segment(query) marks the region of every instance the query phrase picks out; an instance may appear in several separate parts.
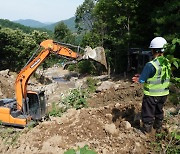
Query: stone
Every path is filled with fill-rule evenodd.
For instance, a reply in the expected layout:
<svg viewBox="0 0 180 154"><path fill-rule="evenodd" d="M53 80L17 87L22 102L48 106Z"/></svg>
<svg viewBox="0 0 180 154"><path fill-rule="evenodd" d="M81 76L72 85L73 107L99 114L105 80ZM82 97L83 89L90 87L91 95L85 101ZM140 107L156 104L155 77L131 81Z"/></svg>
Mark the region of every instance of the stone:
<svg viewBox="0 0 180 154"><path fill-rule="evenodd" d="M132 128L130 123L128 121L125 121L121 122L122 126L126 129L131 129Z"/></svg>
<svg viewBox="0 0 180 154"><path fill-rule="evenodd" d="M113 89L116 84L113 82L109 81L106 81L102 82L102 83L98 88L97 86L96 92L99 92L111 89L112 87Z"/></svg>
<svg viewBox="0 0 180 154"><path fill-rule="evenodd" d="M110 124L105 124L105 127L104 128L106 132L112 134L113 135L118 133L118 129L117 131L116 127L114 123Z"/></svg>

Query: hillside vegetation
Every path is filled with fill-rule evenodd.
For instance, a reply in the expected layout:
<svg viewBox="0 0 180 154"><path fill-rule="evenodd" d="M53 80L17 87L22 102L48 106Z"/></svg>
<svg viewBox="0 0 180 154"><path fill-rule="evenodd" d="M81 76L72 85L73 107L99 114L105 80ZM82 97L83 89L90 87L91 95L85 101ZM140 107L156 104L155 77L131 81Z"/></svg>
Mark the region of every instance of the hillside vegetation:
<svg viewBox="0 0 180 154"><path fill-rule="evenodd" d="M43 28L45 28L49 30L54 31L55 26L59 24L57 23L63 22L68 28L69 29L73 32L76 32L77 30L75 27L75 17L73 17L69 18L70 19L60 21L46 26L43 26Z"/></svg>
<svg viewBox="0 0 180 154"><path fill-rule="evenodd" d="M63 20L58 22L49 24L40 22L35 20L30 19L26 19L22 20L23 19L14 21L12 22L18 23L22 25L31 27L36 28L40 28L49 30L53 32L56 25L58 25L58 23L63 22L72 32L76 32L77 30L75 27L75 17L72 17L66 20Z"/></svg>
<svg viewBox="0 0 180 154"><path fill-rule="evenodd" d="M30 33L34 31L35 30L42 32L46 32L50 34L51 36L52 32L44 28L34 28L22 25L23 24L15 23L6 19L0 19L0 26L6 28L10 28L15 30L16 29L22 30L24 33Z"/></svg>
<svg viewBox="0 0 180 154"><path fill-rule="evenodd" d="M26 19L22 20L24 19L18 19L20 20L16 20L12 22L18 23L22 25L31 27L36 28L41 28L47 25L47 24L34 20L30 19Z"/></svg>

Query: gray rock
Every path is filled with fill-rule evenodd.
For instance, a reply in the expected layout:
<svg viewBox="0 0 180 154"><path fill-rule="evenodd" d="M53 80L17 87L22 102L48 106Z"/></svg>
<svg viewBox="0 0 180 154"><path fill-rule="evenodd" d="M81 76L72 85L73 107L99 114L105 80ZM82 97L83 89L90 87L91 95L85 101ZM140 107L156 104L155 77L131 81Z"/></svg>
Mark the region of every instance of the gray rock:
<svg viewBox="0 0 180 154"><path fill-rule="evenodd" d="M131 129L132 128L130 123L128 121L125 121L121 122L122 126L126 129Z"/></svg>
<svg viewBox="0 0 180 154"><path fill-rule="evenodd" d="M105 124L105 128L104 126L105 131L113 135L118 133L118 129L117 131L115 124L111 123L113 124Z"/></svg>
<svg viewBox="0 0 180 154"><path fill-rule="evenodd" d="M111 89L112 87L113 89L116 84L113 82L109 81L106 81L102 82L102 83L98 88L97 86L96 92L99 92Z"/></svg>

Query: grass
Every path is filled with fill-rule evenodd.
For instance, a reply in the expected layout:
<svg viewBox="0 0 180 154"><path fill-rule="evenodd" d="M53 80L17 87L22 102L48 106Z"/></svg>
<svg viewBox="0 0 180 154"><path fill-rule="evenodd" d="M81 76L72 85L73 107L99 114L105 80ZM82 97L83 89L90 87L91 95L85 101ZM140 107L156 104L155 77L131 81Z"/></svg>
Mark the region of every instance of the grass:
<svg viewBox="0 0 180 154"><path fill-rule="evenodd" d="M12 145L13 146L17 144L17 141L21 133L19 132L21 131L17 131L16 128L12 128L10 127L6 128L2 126L0 129L0 136L3 142L8 145Z"/></svg>
<svg viewBox="0 0 180 154"><path fill-rule="evenodd" d="M88 145L86 145L82 148L79 148L79 146L77 150L74 149L70 149L63 153L66 154L98 154L93 150L89 149Z"/></svg>
<svg viewBox="0 0 180 154"><path fill-rule="evenodd" d="M166 129L160 133L157 133L155 137L155 141L153 142L152 143L153 149L154 147L155 152L165 154L176 154L180 153L180 133L178 129L175 129L170 132L170 129L168 132L168 128ZM173 115L169 114L168 116L167 114L164 120L169 126L173 126L177 124L173 122Z"/></svg>

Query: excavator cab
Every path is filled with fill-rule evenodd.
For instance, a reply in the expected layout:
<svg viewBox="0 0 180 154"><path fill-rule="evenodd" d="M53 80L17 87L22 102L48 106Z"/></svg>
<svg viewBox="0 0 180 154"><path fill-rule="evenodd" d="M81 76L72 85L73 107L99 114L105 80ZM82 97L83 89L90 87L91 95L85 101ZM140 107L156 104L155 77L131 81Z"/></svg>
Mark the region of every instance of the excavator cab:
<svg viewBox="0 0 180 154"><path fill-rule="evenodd" d="M27 99L25 109L27 113L31 116L32 120L41 120L43 116L44 117L46 113L46 103L45 98L44 91L39 92L29 91L27 93Z"/></svg>
<svg viewBox="0 0 180 154"><path fill-rule="evenodd" d="M16 99L0 99L0 121L5 125L11 125L20 127L24 127L30 124L31 124L31 120L35 121L40 120L45 116L46 112L46 103L45 98L44 91L39 92L29 91L28 90L26 99L24 100L23 107L23 111L17 110L17 105Z"/></svg>

